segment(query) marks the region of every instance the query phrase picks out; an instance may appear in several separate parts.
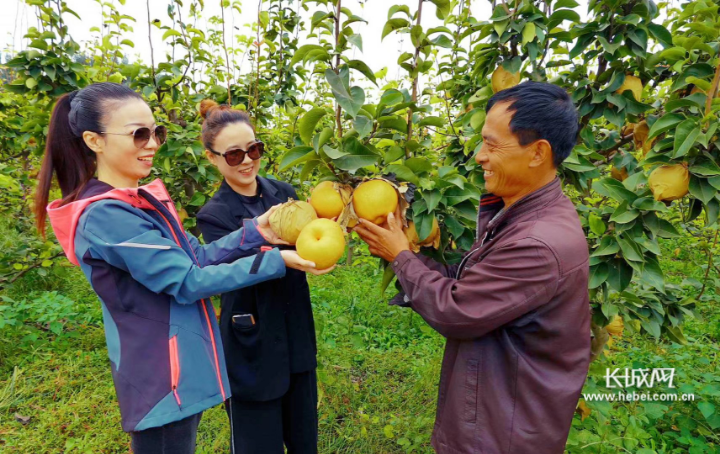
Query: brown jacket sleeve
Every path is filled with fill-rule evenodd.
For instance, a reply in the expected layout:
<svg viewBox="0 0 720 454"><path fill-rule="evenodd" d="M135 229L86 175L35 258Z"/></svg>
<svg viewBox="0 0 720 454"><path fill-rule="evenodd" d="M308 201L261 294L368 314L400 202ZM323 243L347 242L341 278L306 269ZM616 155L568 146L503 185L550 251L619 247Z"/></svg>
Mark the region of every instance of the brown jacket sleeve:
<svg viewBox="0 0 720 454"><path fill-rule="evenodd" d="M436 330L445 337L459 339L471 339L480 337L548 302L555 292L560 278L557 260L551 250L544 243L532 238L526 238L490 252L483 260L466 270L460 280L450 277L445 277L438 271L430 269L422 261L409 251L402 252L393 262L393 267L401 285L411 302L411 307L419 314Z"/></svg>

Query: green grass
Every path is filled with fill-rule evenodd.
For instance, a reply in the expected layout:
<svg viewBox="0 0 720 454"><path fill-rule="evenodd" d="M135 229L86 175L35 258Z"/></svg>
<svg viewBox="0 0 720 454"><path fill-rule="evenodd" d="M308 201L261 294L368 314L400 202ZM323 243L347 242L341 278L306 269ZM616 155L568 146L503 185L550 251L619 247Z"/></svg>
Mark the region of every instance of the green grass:
<svg viewBox="0 0 720 454"><path fill-rule="evenodd" d="M388 306L378 290L381 277L373 259L361 256L354 267L341 266L330 275L310 278L318 334L320 453L356 453L433 452L429 444L434 418L436 392L444 340L409 310ZM0 450L4 453L129 453L129 437L121 431L105 346L99 304L79 269L56 265L46 276L30 273L5 290L3 296L36 305L48 303L41 299L53 290L72 301L73 312L57 335L36 322L0 330ZM720 453L718 435L710 428L696 404L661 405L588 403L591 413L585 420L576 414L568 446L568 452L610 453L615 452ZM686 323L687 345L669 344L639 334L627 335L613 345L609 355L592 365L588 389L602 384L606 367L676 367L683 392L693 392L720 411L720 364L718 344L720 337L720 313L714 288L710 289L710 300L699 304L698 311L703 317ZM678 240L663 245L666 259L662 262L670 280L679 283L686 277L702 279L701 256ZM229 432L225 411L219 407L206 411L199 429L198 453L227 452ZM15 414L32 418L26 426L16 421ZM672 251L682 245L685 256L674 257ZM13 372L20 371L10 391ZM63 301L48 300L62 308Z"/></svg>

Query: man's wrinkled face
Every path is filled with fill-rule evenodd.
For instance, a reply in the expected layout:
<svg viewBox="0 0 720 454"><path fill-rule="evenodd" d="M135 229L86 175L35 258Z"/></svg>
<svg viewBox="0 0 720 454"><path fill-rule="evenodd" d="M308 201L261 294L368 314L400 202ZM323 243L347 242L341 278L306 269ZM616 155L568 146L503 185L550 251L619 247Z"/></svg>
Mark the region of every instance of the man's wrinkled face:
<svg viewBox="0 0 720 454"><path fill-rule="evenodd" d="M524 146L520 145L519 138L511 132L510 125L514 112L507 110L511 103L503 102L494 105L487 115L482 131L483 143L475 158L477 163L484 169L484 178L487 191L504 198L510 198L525 192L527 188L533 185L533 180L537 178L534 142Z"/></svg>

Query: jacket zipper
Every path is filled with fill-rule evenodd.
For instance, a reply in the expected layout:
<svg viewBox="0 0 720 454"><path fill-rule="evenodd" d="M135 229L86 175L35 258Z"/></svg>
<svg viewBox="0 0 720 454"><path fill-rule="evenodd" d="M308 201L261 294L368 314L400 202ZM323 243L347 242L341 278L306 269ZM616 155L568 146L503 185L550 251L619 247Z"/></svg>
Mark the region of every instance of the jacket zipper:
<svg viewBox="0 0 720 454"><path fill-rule="evenodd" d="M226 395L222 381L222 377L219 365L219 355L218 357L216 342L209 315L207 308L207 303L205 299L201 299L201 304L206 321L213 349L214 359L214 363L216 375L223 400L226 400ZM177 235L173 226L165 215L155 206L156 211L158 212L168 226L176 243L182 248L182 245ZM197 258L191 248L189 248L196 264L199 265ZM148 199L144 194L143 196L153 207L152 201ZM188 245L189 241L183 230L183 234Z"/></svg>
<svg viewBox="0 0 720 454"><path fill-rule="evenodd" d="M174 396L178 406L181 406L181 400L179 394L177 390L179 382L180 374L180 367L178 350L177 341L177 334L169 339L170 364L171 372L171 385Z"/></svg>

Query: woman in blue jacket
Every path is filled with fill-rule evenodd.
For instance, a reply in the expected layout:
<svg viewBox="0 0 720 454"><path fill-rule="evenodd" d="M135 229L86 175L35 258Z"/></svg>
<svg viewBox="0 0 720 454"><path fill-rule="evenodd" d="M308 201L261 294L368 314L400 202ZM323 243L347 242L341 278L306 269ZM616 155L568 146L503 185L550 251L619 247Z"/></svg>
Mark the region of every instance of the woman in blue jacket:
<svg viewBox="0 0 720 454"><path fill-rule="evenodd" d="M196 238L184 231L171 198L160 179L141 187L138 181L150 175L154 155L167 136L164 126L156 125L151 109L136 92L120 84L100 83L61 97L53 110L36 199L37 226L43 233L47 216L69 260L81 268L101 301L108 352L124 430L130 433L135 453L194 453L196 430L203 411L231 397L217 321L209 297L285 275L286 266L306 270L315 267L292 252L266 247L252 258L253 251L269 243L281 243L268 226L268 212L245 222L240 229L212 244L201 246ZM46 206L55 174L63 197Z"/></svg>

